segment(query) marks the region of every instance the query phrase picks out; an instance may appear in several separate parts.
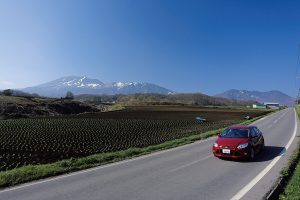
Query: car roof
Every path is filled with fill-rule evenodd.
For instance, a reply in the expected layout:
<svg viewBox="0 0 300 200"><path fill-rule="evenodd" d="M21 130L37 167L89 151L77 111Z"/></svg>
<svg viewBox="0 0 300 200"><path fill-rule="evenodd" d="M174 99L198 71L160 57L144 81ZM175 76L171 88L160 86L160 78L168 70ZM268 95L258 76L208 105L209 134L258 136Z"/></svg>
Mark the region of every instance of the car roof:
<svg viewBox="0 0 300 200"><path fill-rule="evenodd" d="M255 127L255 126L241 125L232 125L234 126L230 126L227 128L236 129L250 129Z"/></svg>

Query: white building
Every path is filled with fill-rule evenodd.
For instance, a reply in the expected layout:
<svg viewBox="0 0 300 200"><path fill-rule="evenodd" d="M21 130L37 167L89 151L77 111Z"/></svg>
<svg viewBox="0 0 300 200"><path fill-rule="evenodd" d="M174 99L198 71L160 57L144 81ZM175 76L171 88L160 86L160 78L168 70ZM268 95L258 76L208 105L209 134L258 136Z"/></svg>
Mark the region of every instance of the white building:
<svg viewBox="0 0 300 200"><path fill-rule="evenodd" d="M257 109L266 109L267 108L266 105L258 103L255 104L254 105L253 103L252 108Z"/></svg>
<svg viewBox="0 0 300 200"><path fill-rule="evenodd" d="M279 103L269 102L264 102L264 104L267 108L272 109L279 109L280 108L280 104Z"/></svg>

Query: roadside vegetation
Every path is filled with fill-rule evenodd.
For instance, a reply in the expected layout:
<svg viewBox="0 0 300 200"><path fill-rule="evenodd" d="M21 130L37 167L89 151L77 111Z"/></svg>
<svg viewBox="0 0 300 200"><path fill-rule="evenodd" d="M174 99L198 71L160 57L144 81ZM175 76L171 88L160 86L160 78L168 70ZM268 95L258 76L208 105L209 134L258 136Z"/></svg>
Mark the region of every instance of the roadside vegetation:
<svg viewBox="0 0 300 200"><path fill-rule="evenodd" d="M300 143L299 141L298 146L292 155L287 166L283 169L281 173L281 177L283 178L283 186L285 186L285 187L282 193L279 197L280 200L299 200L300 198ZM295 109L297 110L298 117L300 117L300 110L299 108Z"/></svg>
<svg viewBox="0 0 300 200"><path fill-rule="evenodd" d="M286 173L290 173L293 174L286 187L285 188L283 193L281 194L279 199L284 200L299 200L300 198L300 166L299 157L298 160L298 165L296 162L296 168L291 169L286 172ZM299 150L295 153L294 157L298 157L297 154L299 154ZM289 176L289 174L286 174L282 176Z"/></svg>

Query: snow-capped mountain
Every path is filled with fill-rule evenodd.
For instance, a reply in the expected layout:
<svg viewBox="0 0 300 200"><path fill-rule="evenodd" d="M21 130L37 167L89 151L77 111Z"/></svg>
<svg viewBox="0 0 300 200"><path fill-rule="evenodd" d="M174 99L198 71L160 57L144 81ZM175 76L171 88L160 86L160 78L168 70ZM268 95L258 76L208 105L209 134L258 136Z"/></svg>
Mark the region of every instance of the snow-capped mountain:
<svg viewBox="0 0 300 200"><path fill-rule="evenodd" d="M261 103L266 102L274 102L278 103L282 105L292 105L295 99L279 91L266 91L268 92L252 91L242 90L232 89L220 94L214 96L221 97L222 97L230 99L242 100L247 101L251 100L252 101L256 101Z"/></svg>
<svg viewBox="0 0 300 200"><path fill-rule="evenodd" d="M67 77L63 77L47 83L36 86L37 87L48 87L61 88L68 87L85 88L95 88L103 86L105 84L100 81L96 79L90 79L86 77L79 77L73 76L69 76Z"/></svg>
<svg viewBox="0 0 300 200"><path fill-rule="evenodd" d="M104 83L96 79L91 79L87 77L69 76L68 77L64 77L36 86L22 89L22 91L32 93L36 93L43 96L56 97L63 97L67 91L72 91L75 95L82 94L126 94L145 93L149 93L168 94L175 93L172 91L154 84L149 83L131 82L122 82Z"/></svg>

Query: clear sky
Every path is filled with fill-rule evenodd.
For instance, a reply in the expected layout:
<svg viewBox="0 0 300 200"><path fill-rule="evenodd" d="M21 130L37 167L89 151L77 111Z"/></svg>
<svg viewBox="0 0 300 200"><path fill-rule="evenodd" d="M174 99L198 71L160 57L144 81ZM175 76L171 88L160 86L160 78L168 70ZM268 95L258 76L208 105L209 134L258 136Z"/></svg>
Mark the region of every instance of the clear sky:
<svg viewBox="0 0 300 200"><path fill-rule="evenodd" d="M178 92L200 92L212 95L232 88L264 91L277 89L295 97L297 82L295 81L296 73L298 45L300 41L300 1L252 0L225 0L221 1L213 0L180 0L86 0L43 0L29 1L0 0L0 88L20 88L40 84L63 76L74 75L96 78L104 82L123 81L137 81L154 83Z"/></svg>

